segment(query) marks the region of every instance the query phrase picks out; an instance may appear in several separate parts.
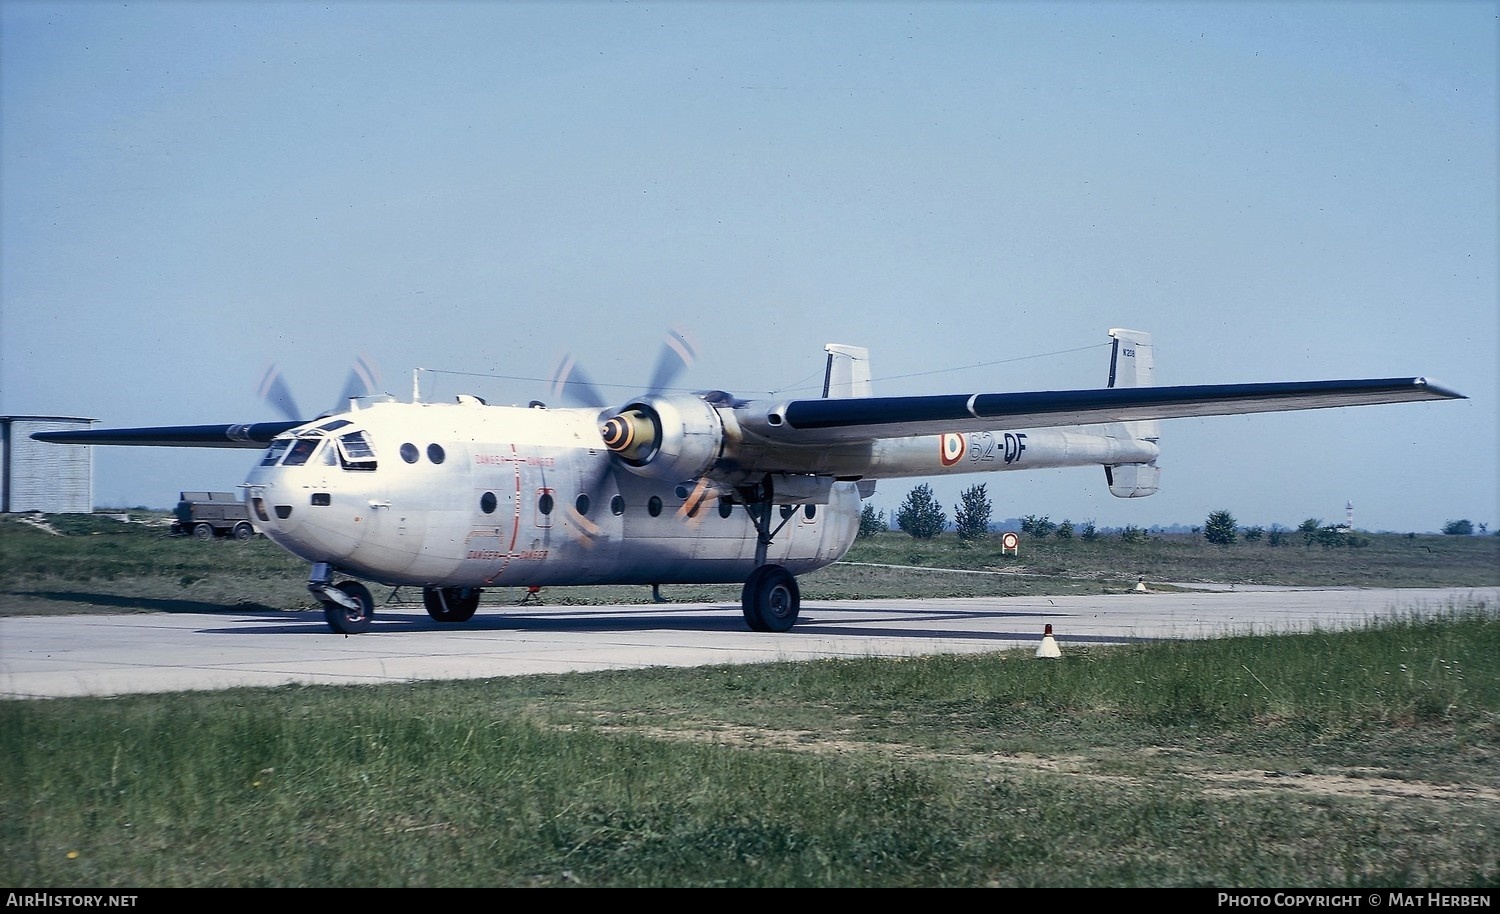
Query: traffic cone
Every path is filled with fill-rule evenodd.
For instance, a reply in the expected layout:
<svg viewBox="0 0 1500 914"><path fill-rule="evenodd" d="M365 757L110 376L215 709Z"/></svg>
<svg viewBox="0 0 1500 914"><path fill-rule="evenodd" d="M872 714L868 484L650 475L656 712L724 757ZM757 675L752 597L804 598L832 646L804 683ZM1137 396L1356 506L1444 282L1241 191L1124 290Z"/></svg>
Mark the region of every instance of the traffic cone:
<svg viewBox="0 0 1500 914"><path fill-rule="evenodd" d="M1046 624L1044 631L1044 636L1036 652L1036 657L1041 658L1060 658L1061 655L1059 647L1053 636L1053 628L1051 624Z"/></svg>

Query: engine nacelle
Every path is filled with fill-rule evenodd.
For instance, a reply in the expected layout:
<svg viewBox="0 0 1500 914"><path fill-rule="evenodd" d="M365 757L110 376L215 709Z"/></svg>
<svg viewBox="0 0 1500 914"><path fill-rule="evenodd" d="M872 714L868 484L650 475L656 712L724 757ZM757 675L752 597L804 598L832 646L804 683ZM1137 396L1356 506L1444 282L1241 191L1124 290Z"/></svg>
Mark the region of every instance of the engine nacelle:
<svg viewBox="0 0 1500 914"><path fill-rule="evenodd" d="M722 418L716 408L697 396L665 396L632 402L606 421L601 430L606 447L632 472L650 478L674 481L693 479L705 473L721 455L725 436Z"/></svg>

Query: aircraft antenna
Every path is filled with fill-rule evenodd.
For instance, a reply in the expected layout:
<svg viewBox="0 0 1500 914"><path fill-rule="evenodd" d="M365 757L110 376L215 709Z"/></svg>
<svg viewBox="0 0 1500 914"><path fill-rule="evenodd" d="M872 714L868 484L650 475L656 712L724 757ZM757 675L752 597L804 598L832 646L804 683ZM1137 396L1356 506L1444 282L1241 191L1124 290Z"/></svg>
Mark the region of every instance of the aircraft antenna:
<svg viewBox="0 0 1500 914"><path fill-rule="evenodd" d="M415 404L420 403L420 391L419 382L420 374L424 369L419 367L413 369L412 402Z"/></svg>

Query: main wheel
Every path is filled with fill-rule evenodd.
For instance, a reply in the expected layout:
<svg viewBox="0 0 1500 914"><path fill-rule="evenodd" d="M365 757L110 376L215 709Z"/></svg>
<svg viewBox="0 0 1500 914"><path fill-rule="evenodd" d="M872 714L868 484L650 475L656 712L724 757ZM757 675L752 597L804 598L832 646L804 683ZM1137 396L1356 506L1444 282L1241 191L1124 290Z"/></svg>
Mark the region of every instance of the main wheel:
<svg viewBox="0 0 1500 914"><path fill-rule="evenodd" d="M193 534L197 539L205 541L214 539L216 534L213 525L206 523L199 523L193 529Z"/></svg>
<svg viewBox="0 0 1500 914"><path fill-rule="evenodd" d="M742 589L742 610L748 625L755 631L784 632L790 630L797 620L800 609L800 589L793 575L780 565L764 565L754 570Z"/></svg>
<svg viewBox="0 0 1500 914"><path fill-rule="evenodd" d="M254 537L255 532L253 527L248 523L241 522L235 525L232 531L233 538L240 541L247 541Z"/></svg>
<svg viewBox="0 0 1500 914"><path fill-rule="evenodd" d="M760 581L764 576L764 571L773 566L763 565L754 569L749 577L743 585L741 598L743 615L747 625L751 630L763 632L768 631L761 618L756 597L760 587Z"/></svg>
<svg viewBox="0 0 1500 914"><path fill-rule="evenodd" d="M325 619L332 630L337 633L348 634L356 634L368 631L374 614L373 598L368 588L356 581L343 581L334 586L357 604L357 608L350 608L331 600L325 602Z"/></svg>
<svg viewBox="0 0 1500 914"><path fill-rule="evenodd" d="M481 594L481 588L462 587L440 588L426 586L423 590L423 600L426 610L431 618L440 623L460 623L469 621L474 615L478 607Z"/></svg>

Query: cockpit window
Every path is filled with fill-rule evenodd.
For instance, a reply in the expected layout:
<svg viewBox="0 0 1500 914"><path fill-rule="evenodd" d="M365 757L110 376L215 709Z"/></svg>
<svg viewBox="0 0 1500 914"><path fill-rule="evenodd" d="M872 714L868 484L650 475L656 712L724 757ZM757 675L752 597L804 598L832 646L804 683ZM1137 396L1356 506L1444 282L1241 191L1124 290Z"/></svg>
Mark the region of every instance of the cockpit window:
<svg viewBox="0 0 1500 914"><path fill-rule="evenodd" d="M371 471L377 468L376 454L364 431L350 431L332 440L321 433L326 429L339 429L353 424L346 420L334 420L315 431L296 438L277 439L272 442L261 462L262 466L280 465L290 467L307 465L311 463L327 466L341 466L347 470Z"/></svg>
<svg viewBox="0 0 1500 914"><path fill-rule="evenodd" d="M316 427L320 430L327 431L334 431L348 426L352 424L351 420L343 419L336 419L320 425Z"/></svg>
<svg viewBox="0 0 1500 914"><path fill-rule="evenodd" d="M322 442L322 438L312 437L310 438L298 438L292 445L283 462L282 466L300 466L305 465Z"/></svg>
<svg viewBox="0 0 1500 914"><path fill-rule="evenodd" d="M356 431L341 436L338 440L341 460L345 469L370 471L377 468L376 456L363 431Z"/></svg>
<svg viewBox="0 0 1500 914"><path fill-rule="evenodd" d="M270 445L260 465L263 466L272 466L278 462L291 444L291 439L287 438L273 440Z"/></svg>

